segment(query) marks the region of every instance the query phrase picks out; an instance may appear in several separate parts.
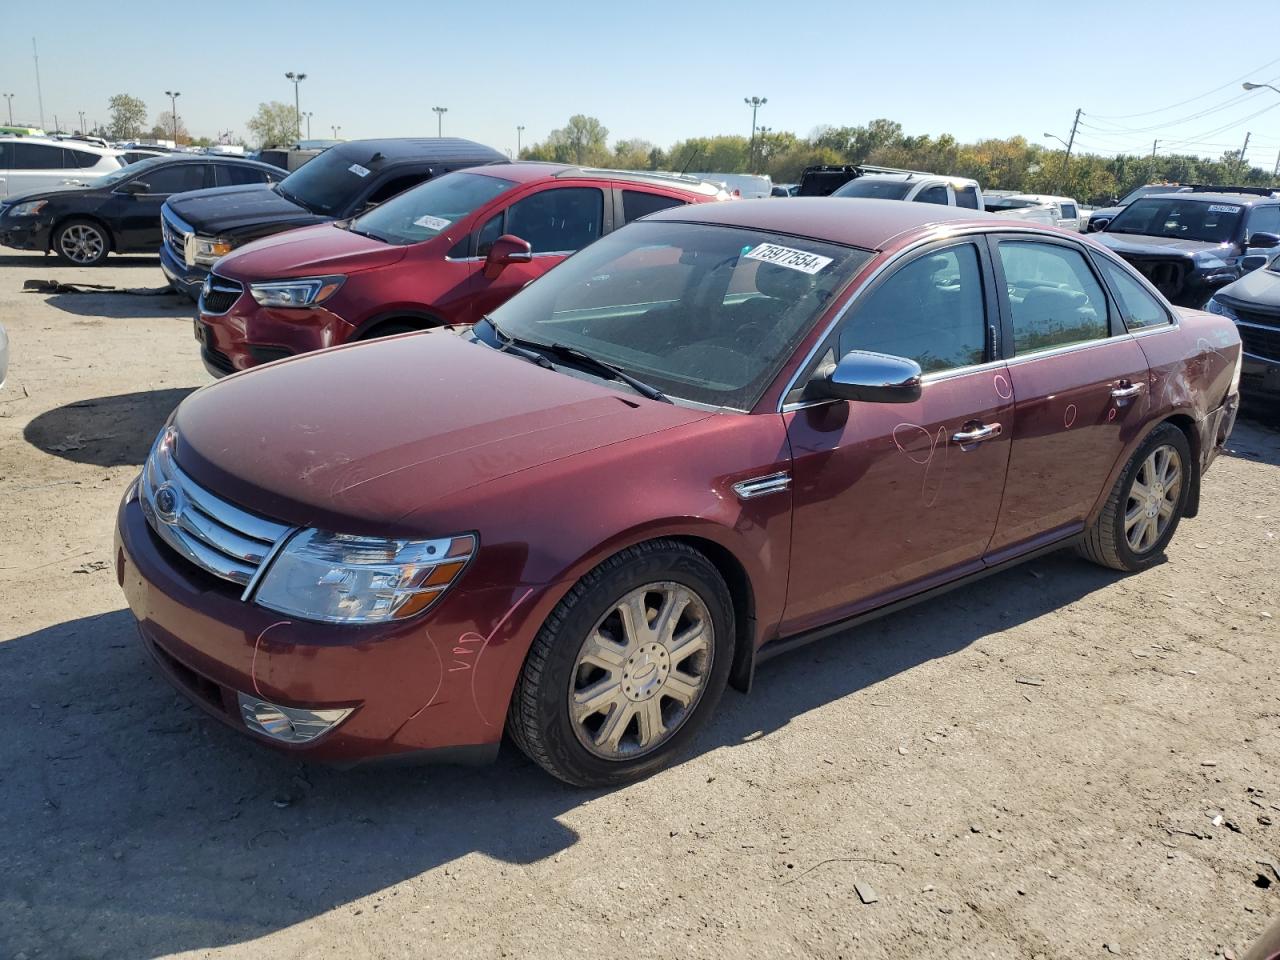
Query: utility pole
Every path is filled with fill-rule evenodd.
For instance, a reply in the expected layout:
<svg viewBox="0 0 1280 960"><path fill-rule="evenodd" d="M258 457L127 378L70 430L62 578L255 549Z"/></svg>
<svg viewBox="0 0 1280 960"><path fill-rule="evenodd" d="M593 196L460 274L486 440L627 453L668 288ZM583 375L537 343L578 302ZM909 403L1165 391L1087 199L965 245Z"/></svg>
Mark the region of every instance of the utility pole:
<svg viewBox="0 0 1280 960"><path fill-rule="evenodd" d="M438 125L438 137L442 137L442 122L443 114L447 112L448 108L441 106L434 106L430 109L437 115Z"/></svg>
<svg viewBox="0 0 1280 960"><path fill-rule="evenodd" d="M55 113L54 118L55 123L54 124L55 129L54 132L56 134L61 132L60 121Z"/></svg>
<svg viewBox="0 0 1280 960"><path fill-rule="evenodd" d="M517 125L516 129L517 131L517 144L516 159L519 159L522 152L522 134L525 127L524 125Z"/></svg>
<svg viewBox="0 0 1280 960"><path fill-rule="evenodd" d="M1158 139L1153 140L1153 145L1151 155L1151 161L1153 165L1155 160L1158 144Z"/></svg>
<svg viewBox="0 0 1280 960"><path fill-rule="evenodd" d="M1079 108L1076 110L1064 157L1063 181L1062 186L1063 191L1067 190L1069 175L1069 161L1081 114L1083 109Z"/></svg>
<svg viewBox="0 0 1280 960"><path fill-rule="evenodd" d="M9 124L11 126L14 124L13 115L12 101L15 95L12 93L4 93L3 96L7 99Z"/></svg>
<svg viewBox="0 0 1280 960"><path fill-rule="evenodd" d="M35 38L32 38L33 50L33 57L35 64L35 72L38 98L38 102L41 128L45 125L39 67L38 51Z"/></svg>
<svg viewBox="0 0 1280 960"><path fill-rule="evenodd" d="M293 82L295 89L295 108L296 134L299 139L302 136L299 85L307 77L306 73L290 71L285 74L286 78Z"/></svg>
<svg viewBox="0 0 1280 960"><path fill-rule="evenodd" d="M1246 132L1246 136L1242 147L1239 154L1239 165L1240 171L1239 175L1243 177L1245 170L1245 156L1251 136L1251 132Z"/></svg>
<svg viewBox="0 0 1280 960"><path fill-rule="evenodd" d="M307 119L307 139L309 140L311 137L311 119L313 116L313 112L309 111L303 114Z"/></svg>
<svg viewBox="0 0 1280 960"><path fill-rule="evenodd" d="M753 96L748 98L744 98L744 103L752 107L752 127L749 151L749 164L750 172L754 172L754 165L756 134L756 128L757 112L759 108L767 103L767 98Z"/></svg>
<svg viewBox="0 0 1280 960"><path fill-rule="evenodd" d="M1273 179L1280 175L1280 154L1278 154L1277 159L1275 166L1273 170Z"/></svg>
<svg viewBox="0 0 1280 960"><path fill-rule="evenodd" d="M176 111L176 98L181 95L181 91L165 91L166 95L170 97L171 101L171 122L173 139L176 147L178 138L178 119Z"/></svg>

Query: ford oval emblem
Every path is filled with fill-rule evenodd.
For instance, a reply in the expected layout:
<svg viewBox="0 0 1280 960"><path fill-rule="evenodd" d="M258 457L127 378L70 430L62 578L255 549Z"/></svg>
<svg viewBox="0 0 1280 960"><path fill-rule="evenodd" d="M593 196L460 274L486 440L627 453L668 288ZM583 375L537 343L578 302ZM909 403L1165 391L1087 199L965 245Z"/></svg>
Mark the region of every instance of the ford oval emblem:
<svg viewBox="0 0 1280 960"><path fill-rule="evenodd" d="M182 495L179 489L167 482L162 484L157 488L153 497L153 503L158 517L164 522L171 525L176 523L181 515L184 504Z"/></svg>

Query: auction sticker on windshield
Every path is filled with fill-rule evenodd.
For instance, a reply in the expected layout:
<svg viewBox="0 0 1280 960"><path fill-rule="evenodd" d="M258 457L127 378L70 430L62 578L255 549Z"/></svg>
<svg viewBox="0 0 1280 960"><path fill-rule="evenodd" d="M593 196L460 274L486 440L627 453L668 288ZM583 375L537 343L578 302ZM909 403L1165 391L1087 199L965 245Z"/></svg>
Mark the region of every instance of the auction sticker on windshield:
<svg viewBox="0 0 1280 960"><path fill-rule="evenodd" d="M1209 207L1209 212L1214 213L1239 213L1241 206L1220 204L1211 204Z"/></svg>
<svg viewBox="0 0 1280 960"><path fill-rule="evenodd" d="M450 220L430 215L424 215L412 221L415 225L434 230L438 232L444 230L451 222Z"/></svg>
<svg viewBox="0 0 1280 960"><path fill-rule="evenodd" d="M763 243L744 254L745 258L758 260L809 274L815 274L833 262L832 258L822 256L804 251L770 243Z"/></svg>
<svg viewBox="0 0 1280 960"><path fill-rule="evenodd" d="M368 176L371 171L357 163L354 163L347 169L351 172L362 178Z"/></svg>

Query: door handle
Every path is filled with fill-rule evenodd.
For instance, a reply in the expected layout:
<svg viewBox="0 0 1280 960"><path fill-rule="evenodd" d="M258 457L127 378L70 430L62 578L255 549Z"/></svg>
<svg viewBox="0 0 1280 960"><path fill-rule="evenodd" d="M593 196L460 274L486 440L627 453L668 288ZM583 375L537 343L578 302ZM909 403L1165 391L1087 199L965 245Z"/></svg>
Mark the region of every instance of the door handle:
<svg viewBox="0 0 1280 960"><path fill-rule="evenodd" d="M1110 392L1111 397L1118 399L1127 399L1132 398L1140 394L1145 387L1145 383L1131 383L1122 380L1121 384L1113 388Z"/></svg>
<svg viewBox="0 0 1280 960"><path fill-rule="evenodd" d="M951 435L951 441L963 445L977 443L1000 436L1002 432L1002 425L998 423L986 425L980 425L968 430L962 430Z"/></svg>

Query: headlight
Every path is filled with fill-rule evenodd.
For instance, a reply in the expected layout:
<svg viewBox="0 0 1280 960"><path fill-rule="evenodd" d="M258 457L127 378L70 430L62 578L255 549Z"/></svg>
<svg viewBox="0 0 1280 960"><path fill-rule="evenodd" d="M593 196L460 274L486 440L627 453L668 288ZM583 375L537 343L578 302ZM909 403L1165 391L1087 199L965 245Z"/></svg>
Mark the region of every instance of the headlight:
<svg viewBox="0 0 1280 960"><path fill-rule="evenodd" d="M312 529L296 535L272 562L254 598L263 607L308 620L349 623L376 623L403 619L425 611L439 600L465 569L478 544L475 536L469 534L431 540L380 539L329 533Z"/></svg>
<svg viewBox="0 0 1280 960"><path fill-rule="evenodd" d="M1205 310L1210 313L1226 317L1234 321L1238 319L1236 314L1231 308L1215 297L1209 300L1205 306Z"/></svg>
<svg viewBox="0 0 1280 960"><path fill-rule="evenodd" d="M317 305L329 299L341 286L345 279L342 275L292 280L272 281L250 284L250 293L258 304L271 307L295 307L302 308Z"/></svg>
<svg viewBox="0 0 1280 960"><path fill-rule="evenodd" d="M17 217L36 216L47 204L48 200L37 200L14 205L8 209L8 214Z"/></svg>
<svg viewBox="0 0 1280 960"><path fill-rule="evenodd" d="M232 246L229 242L198 237L192 237L190 243L190 253L189 260L191 264L212 265L223 256L231 252Z"/></svg>

